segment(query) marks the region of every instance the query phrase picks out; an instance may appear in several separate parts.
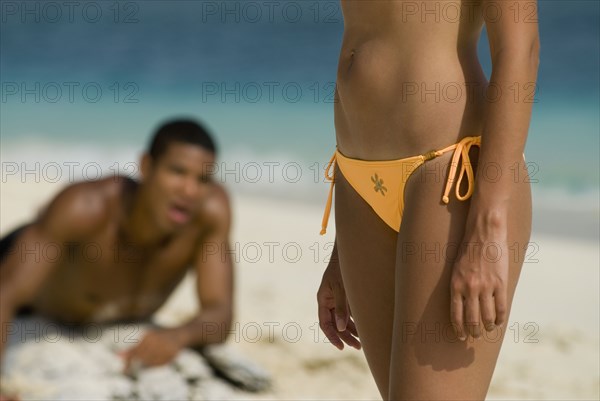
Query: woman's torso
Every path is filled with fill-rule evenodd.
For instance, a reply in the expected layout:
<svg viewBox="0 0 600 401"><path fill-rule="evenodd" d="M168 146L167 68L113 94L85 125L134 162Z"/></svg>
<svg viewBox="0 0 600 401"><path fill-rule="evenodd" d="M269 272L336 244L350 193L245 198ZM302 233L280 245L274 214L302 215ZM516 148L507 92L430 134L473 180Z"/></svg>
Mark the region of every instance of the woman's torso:
<svg viewBox="0 0 600 401"><path fill-rule="evenodd" d="M335 109L335 121L338 149L347 156L369 160L382 160L406 157L447 146L465 136L481 135L484 107L484 92L488 83L477 57L477 44L483 24L482 12L479 1L422 1L380 0L368 1L342 0L345 29L338 67Z"/></svg>

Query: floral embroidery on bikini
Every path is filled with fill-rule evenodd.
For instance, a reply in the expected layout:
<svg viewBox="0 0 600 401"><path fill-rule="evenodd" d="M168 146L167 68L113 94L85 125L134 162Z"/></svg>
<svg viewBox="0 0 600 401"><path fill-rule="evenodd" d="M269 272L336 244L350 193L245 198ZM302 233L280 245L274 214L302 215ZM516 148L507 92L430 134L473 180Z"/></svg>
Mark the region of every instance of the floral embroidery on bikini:
<svg viewBox="0 0 600 401"><path fill-rule="evenodd" d="M383 184L384 183L383 179L380 179L376 173L371 178L372 182L375 184L374 188L375 192L381 192L382 195L385 196L385 191L386 193L387 189Z"/></svg>

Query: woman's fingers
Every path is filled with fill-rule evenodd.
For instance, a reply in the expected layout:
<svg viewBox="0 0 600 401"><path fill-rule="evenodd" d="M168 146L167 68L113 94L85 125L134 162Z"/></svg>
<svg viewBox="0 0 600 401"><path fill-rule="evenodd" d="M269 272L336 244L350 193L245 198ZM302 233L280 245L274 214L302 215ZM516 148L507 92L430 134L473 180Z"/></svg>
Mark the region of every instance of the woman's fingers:
<svg viewBox="0 0 600 401"><path fill-rule="evenodd" d="M339 333L336 328L334 321L334 315L333 310L324 305L319 304L318 312L319 320L319 325L324 334L335 347L341 350L344 348L343 343L339 337Z"/></svg>
<svg viewBox="0 0 600 401"><path fill-rule="evenodd" d="M335 317L335 309L329 309L325 307L319 307L319 312L320 328L331 343L338 349L343 350L345 343L350 346L357 349L361 349L361 344L357 338L357 331L354 322L351 320L348 321L347 329L343 331L338 331L334 323Z"/></svg>
<svg viewBox="0 0 600 401"><path fill-rule="evenodd" d="M338 281L332 285L332 290L334 295L335 303L335 318L337 330L341 332L345 331L346 329L349 318L347 300L344 288L342 283Z"/></svg>
<svg viewBox="0 0 600 401"><path fill-rule="evenodd" d="M508 313L507 306L507 288L499 288L494 292L495 310L495 322L496 326L502 326L506 322Z"/></svg>
<svg viewBox="0 0 600 401"><path fill-rule="evenodd" d="M451 322L459 339L464 341L466 338L466 334L464 330L464 314L463 316L464 307L463 298L461 293L453 288L451 291L451 309L450 313L451 317Z"/></svg>
<svg viewBox="0 0 600 401"><path fill-rule="evenodd" d="M505 323L506 317L506 299L502 291L498 291L498 296L491 294L469 295L463 296L459 291L453 292L451 302L451 321L459 339L465 340L468 335L478 339L482 334L481 322L486 331L491 331Z"/></svg>
<svg viewBox="0 0 600 401"><path fill-rule="evenodd" d="M358 332L355 324L353 320L349 318L348 322L347 329L353 336L358 337Z"/></svg>
<svg viewBox="0 0 600 401"><path fill-rule="evenodd" d="M343 341L347 343L348 345L353 347L357 349L361 349L361 344L358 338L358 333L354 321L351 319L348 320L347 328L344 332L340 332L339 334Z"/></svg>
<svg viewBox="0 0 600 401"><path fill-rule="evenodd" d="M476 338L480 337L480 310L479 299L478 295L469 295L465 302L465 324L467 333L473 337Z"/></svg>
<svg viewBox="0 0 600 401"><path fill-rule="evenodd" d="M490 292L489 294L482 294L479 299L481 311L481 316L483 324L485 330L490 331L495 328L496 315L495 304L493 296Z"/></svg>
<svg viewBox="0 0 600 401"><path fill-rule="evenodd" d="M352 347L356 349L360 349L361 345L358 339L351 334L347 329L346 331L342 332L339 333L340 338L347 344Z"/></svg>

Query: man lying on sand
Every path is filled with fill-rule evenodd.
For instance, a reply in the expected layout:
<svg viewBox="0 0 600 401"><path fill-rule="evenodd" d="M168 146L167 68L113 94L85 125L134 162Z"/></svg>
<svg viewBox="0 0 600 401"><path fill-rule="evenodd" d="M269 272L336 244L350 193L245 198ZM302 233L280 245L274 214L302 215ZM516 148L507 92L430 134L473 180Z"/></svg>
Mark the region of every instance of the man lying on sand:
<svg viewBox="0 0 600 401"><path fill-rule="evenodd" d="M162 125L155 134L148 150L141 159L139 183L123 176L71 184L54 198L36 220L16 230L0 241L0 313L2 332L0 359L4 352L8 323L17 315L27 309L60 322L74 324L146 321L165 301L192 266L197 274L197 291L202 310L192 319L179 327L153 330L123 354L125 370L141 366L155 366L169 363L184 347L195 347L224 342L231 326L233 299L233 266L228 254L231 213L227 192L210 175L215 162L216 148L209 134L194 121L178 120ZM224 252L202 252L210 247Z"/></svg>

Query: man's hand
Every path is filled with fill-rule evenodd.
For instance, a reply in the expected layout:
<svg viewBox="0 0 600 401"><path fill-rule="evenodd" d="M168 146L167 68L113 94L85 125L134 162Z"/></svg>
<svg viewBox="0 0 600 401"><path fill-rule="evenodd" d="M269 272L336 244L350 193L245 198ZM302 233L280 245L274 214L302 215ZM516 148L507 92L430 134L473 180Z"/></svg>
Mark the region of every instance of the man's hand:
<svg viewBox="0 0 600 401"><path fill-rule="evenodd" d="M352 319L346 296L338 263L332 259L324 273L320 287L317 293L318 313L321 329L334 346L341 350L344 348L344 342L349 345L357 349L361 348L356 327Z"/></svg>
<svg viewBox="0 0 600 401"><path fill-rule="evenodd" d="M454 265L451 280L451 321L459 339L465 341L470 334L474 339L481 336L480 320L483 322L485 330L491 331L505 323L507 318L507 288L509 272L509 264L508 247L506 243L485 241L463 241L459 255Z"/></svg>
<svg viewBox="0 0 600 401"><path fill-rule="evenodd" d="M121 355L125 361L125 366L124 370L126 374L133 373L138 369L142 367L149 367L162 365L171 362L177 355L180 350L184 347L176 333L170 330L155 330L147 332L139 344L125 351Z"/></svg>
<svg viewBox="0 0 600 401"><path fill-rule="evenodd" d="M0 401L20 401L19 397L15 396L8 396L4 394L0 394Z"/></svg>

